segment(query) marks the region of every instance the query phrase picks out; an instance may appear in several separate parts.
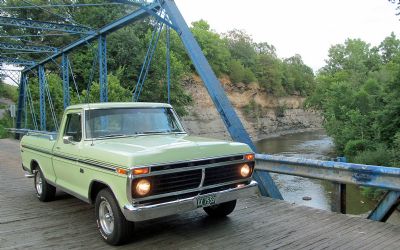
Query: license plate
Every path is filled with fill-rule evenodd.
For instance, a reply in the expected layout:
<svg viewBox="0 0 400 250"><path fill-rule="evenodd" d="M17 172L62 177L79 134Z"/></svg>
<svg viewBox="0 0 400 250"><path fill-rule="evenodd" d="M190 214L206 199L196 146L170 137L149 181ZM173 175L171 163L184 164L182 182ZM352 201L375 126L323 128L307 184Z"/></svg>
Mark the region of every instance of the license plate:
<svg viewBox="0 0 400 250"><path fill-rule="evenodd" d="M197 206L198 208L203 207L214 205L216 200L216 195L209 195L207 196L198 197L197 200Z"/></svg>

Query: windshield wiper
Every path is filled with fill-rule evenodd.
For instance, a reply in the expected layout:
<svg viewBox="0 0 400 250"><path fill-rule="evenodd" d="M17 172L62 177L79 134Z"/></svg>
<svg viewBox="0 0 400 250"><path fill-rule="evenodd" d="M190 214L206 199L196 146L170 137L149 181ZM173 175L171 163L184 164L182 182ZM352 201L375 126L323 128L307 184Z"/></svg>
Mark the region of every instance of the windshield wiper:
<svg viewBox="0 0 400 250"><path fill-rule="evenodd" d="M105 135L97 137L98 138L107 138L118 137L129 136L125 134L107 134L109 135Z"/></svg>
<svg viewBox="0 0 400 250"><path fill-rule="evenodd" d="M178 131L168 130L166 131L146 131L138 133L137 134L137 135L141 135L156 134L186 134L186 132L182 131Z"/></svg>
<svg viewBox="0 0 400 250"><path fill-rule="evenodd" d="M145 131L143 132L138 133L140 134L160 134L169 133L172 131Z"/></svg>

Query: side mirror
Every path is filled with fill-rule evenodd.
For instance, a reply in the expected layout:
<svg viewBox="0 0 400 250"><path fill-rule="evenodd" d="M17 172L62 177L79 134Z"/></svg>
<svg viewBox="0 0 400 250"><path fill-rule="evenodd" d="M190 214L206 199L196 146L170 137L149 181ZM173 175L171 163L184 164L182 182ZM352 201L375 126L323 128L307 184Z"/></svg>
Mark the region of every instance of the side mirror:
<svg viewBox="0 0 400 250"><path fill-rule="evenodd" d="M68 144L72 143L73 137L71 136L63 136L63 142L64 144Z"/></svg>

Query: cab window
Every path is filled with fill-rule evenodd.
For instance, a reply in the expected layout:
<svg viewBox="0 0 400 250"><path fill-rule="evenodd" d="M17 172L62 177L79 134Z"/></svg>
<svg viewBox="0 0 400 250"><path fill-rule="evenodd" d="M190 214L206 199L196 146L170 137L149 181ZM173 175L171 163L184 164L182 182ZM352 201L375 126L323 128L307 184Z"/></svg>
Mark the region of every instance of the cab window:
<svg viewBox="0 0 400 250"><path fill-rule="evenodd" d="M66 136L72 136L72 141L78 142L81 141L82 137L82 136L81 115L78 113L70 113L72 114L67 114L67 118L66 127L64 134Z"/></svg>

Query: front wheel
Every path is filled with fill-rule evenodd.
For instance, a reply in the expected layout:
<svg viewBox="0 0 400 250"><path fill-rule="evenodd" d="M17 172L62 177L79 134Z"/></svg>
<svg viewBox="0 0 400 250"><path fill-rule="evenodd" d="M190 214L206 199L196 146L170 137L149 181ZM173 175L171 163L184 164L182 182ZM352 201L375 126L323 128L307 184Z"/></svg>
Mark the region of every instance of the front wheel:
<svg viewBox="0 0 400 250"><path fill-rule="evenodd" d="M126 220L120 209L116 200L110 189L106 188L101 190L98 194L96 198L95 207L97 227L104 241L111 245L119 245L126 242L133 233L134 227L134 223Z"/></svg>
<svg viewBox="0 0 400 250"><path fill-rule="evenodd" d="M215 205L209 207L205 207L203 208L206 213L211 217L216 217L216 218L220 217L224 217L232 213L236 206L236 200L232 200L234 201L231 201Z"/></svg>
<svg viewBox="0 0 400 250"><path fill-rule="evenodd" d="M50 184L46 181L42 172L40 168L39 169L35 171L34 180L34 187L35 185L36 194L39 200L45 202L54 200L56 192L56 188Z"/></svg>

